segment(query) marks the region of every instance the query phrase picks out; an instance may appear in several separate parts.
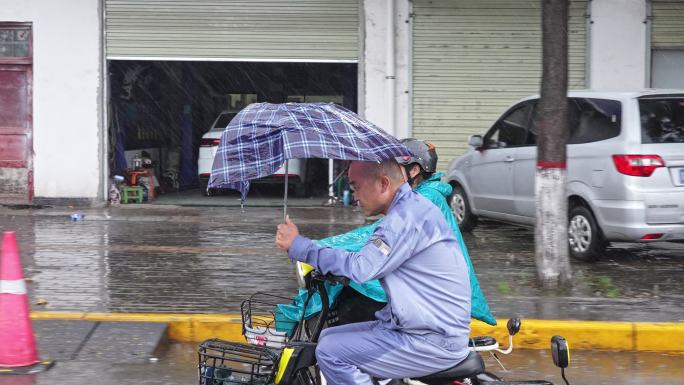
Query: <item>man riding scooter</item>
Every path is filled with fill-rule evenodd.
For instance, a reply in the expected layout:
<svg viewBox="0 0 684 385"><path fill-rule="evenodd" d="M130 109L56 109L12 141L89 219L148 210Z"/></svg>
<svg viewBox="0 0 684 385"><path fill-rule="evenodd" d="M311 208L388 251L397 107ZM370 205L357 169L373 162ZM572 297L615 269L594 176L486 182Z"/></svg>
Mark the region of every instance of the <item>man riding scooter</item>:
<svg viewBox="0 0 684 385"><path fill-rule="evenodd" d="M456 220L446 200L453 190L449 184L440 181L444 173L437 173L436 169L438 158L434 145L414 138L402 139L403 144L408 147L415 156L395 159L404 167L408 182L412 189L430 200L443 214L459 243L460 249L467 265L471 287L471 317L492 325L496 325L496 321L491 313L485 297L481 289ZM363 284L354 282L344 288L336 287L331 287L329 291L331 300L335 303L336 325L373 320L375 312L383 307L386 301L385 292L377 279ZM366 244L382 219L369 225L355 229L350 232L316 241L317 245L339 248L349 251L358 251ZM297 321L299 312L292 311L292 321ZM308 312L319 311L310 306ZM301 291L300 296L305 296L306 291ZM299 303L305 302L301 297Z"/></svg>
<svg viewBox="0 0 684 385"><path fill-rule="evenodd" d="M327 380L336 384L372 384L372 378L399 378L423 376L453 367L468 355L468 343L471 293L467 267L457 239L440 210L432 203L405 183L403 172L395 160L378 163L353 161L349 171L350 182L360 206L367 216L386 214L376 227L369 241L357 252L318 246L311 240L299 235L296 225L287 218L285 223L278 226L276 245L287 252L292 259L310 264L320 272L349 277L353 282L364 283L378 278L387 296L387 305L376 313L377 320L333 327L324 330L319 339L316 356L321 371Z"/></svg>

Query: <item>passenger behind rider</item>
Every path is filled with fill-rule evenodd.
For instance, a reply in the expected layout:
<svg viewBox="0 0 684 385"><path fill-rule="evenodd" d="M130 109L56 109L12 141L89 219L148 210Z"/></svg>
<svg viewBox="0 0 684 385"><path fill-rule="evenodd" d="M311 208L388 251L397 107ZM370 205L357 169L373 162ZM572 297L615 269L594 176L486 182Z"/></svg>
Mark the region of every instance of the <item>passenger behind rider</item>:
<svg viewBox="0 0 684 385"><path fill-rule="evenodd" d="M318 246L311 240L300 235L296 226L288 217L285 223L278 226L275 245L288 252L291 259L307 263L315 267L318 272L345 276L360 284L378 278L387 295L387 305L376 313L377 320L332 327L324 330L319 340L316 355L319 366L326 379L333 384L372 384L372 378L404 378L428 375L453 367L468 355L468 343L471 293L467 266L457 239L442 213L433 203L415 191L405 182L401 167L394 159L379 164L371 162L352 162L349 172L350 183L361 208L367 216L385 214L367 244L357 252Z"/></svg>
<svg viewBox="0 0 684 385"><path fill-rule="evenodd" d="M430 143L414 138L406 138L401 141L415 156L395 159L404 167L408 182L412 189L424 196L437 206L444 216L458 241L468 269L472 295L471 300L471 317L492 325L496 325L496 320L491 313L485 297L482 291L457 222L446 199L452 192L452 187L448 184L440 181L444 173L436 172L438 157L435 146ZM353 283L349 286L342 289L336 288L329 290L336 305L336 325L373 320L375 319L374 313L385 305L386 297L384 292L378 281L374 280L364 283ZM351 231L346 233L316 241L318 245L345 249L349 251L357 251L366 244L382 218L374 223ZM301 295L307 295L304 290Z"/></svg>

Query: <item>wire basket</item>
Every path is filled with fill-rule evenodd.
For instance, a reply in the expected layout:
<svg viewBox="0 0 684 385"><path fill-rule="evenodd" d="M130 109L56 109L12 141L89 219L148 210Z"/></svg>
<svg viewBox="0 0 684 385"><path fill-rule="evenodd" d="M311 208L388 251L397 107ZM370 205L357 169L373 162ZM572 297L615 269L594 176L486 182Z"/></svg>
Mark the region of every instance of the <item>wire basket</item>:
<svg viewBox="0 0 684 385"><path fill-rule="evenodd" d="M276 327L275 314L276 305L292 303L292 299L285 297L264 293L255 293L248 299L242 302L241 308L243 328L243 334L249 344L268 347L274 349L282 349L289 338L288 333L284 331L278 331ZM297 322L293 321L279 321L278 326L283 330L292 330L296 326Z"/></svg>
<svg viewBox="0 0 684 385"><path fill-rule="evenodd" d="M199 385L266 385L271 383L274 371L275 362L277 362L278 354L266 347L224 341L219 339L210 339L200 343L198 352L199 358Z"/></svg>

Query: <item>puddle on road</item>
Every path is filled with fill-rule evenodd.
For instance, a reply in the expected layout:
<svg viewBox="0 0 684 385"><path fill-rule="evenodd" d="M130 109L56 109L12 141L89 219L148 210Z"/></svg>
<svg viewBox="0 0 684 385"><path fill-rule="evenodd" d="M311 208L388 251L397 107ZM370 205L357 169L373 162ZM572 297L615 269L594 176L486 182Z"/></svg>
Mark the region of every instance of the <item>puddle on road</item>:
<svg viewBox="0 0 684 385"><path fill-rule="evenodd" d="M636 385L649 384L672 385L681 383L681 379L684 374L684 355L678 355L654 353L616 352L577 350L572 350L570 366L565 371L566 377L571 384L612 385L618 384L625 385ZM556 384L564 384L560 374L560 370L554 366L550 352L542 350L526 350L518 349L508 356L500 356L501 360L507 368L509 372L504 372L493 358L483 355L487 369L506 380L519 380L542 379L550 381Z"/></svg>

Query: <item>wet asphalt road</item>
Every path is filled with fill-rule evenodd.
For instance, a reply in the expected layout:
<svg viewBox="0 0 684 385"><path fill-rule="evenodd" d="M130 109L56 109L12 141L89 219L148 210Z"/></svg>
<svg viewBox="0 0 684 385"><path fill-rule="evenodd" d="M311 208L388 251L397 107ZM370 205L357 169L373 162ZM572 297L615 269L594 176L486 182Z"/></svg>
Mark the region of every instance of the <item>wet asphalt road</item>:
<svg viewBox="0 0 684 385"><path fill-rule="evenodd" d="M198 384L196 343L172 343L161 353L157 362L114 365L102 361L85 362L67 361L59 362L47 372L34 376L0 376L0 385L80 385L91 384L106 385L129 384L152 385L183 385ZM566 376L572 385L639 385L643 384L680 385L684 374L684 356L649 353L632 353L572 351L571 365L566 371ZM509 356L500 357L508 371L503 371L492 357L484 356L487 370L507 380L548 380L558 385L563 383L559 370L554 367L548 351L516 350Z"/></svg>
<svg viewBox="0 0 684 385"><path fill-rule="evenodd" d="M282 217L281 208L251 207L242 212L236 207L161 207L133 205L117 209L90 209L82 222L70 222L68 212L54 209L34 210L0 210L0 231L17 230L33 310L136 312L238 312L240 302L255 291L264 291L288 296L296 290L292 266L286 256L273 246L275 227ZM487 221L465 237L482 286L495 316L505 318L517 315L524 318L641 321L684 321L684 243L612 244L601 261L592 264L573 262L574 284L558 290L544 290L536 285L532 230ZM365 219L356 208L292 208L289 213L305 236L319 238L343 232L363 224Z"/></svg>
<svg viewBox="0 0 684 385"><path fill-rule="evenodd" d="M17 231L34 310L142 312L232 312L238 310L240 302L254 291L259 290L287 295L295 290L292 267L285 256L273 246L274 230L282 215L280 208L249 208L243 213L237 208L158 208L147 206L131 207L110 210L89 210L84 221L70 223L67 210L0 210L0 229ZM601 261L593 264L573 262L574 285L560 290L543 290L536 285L533 257L533 235L530 229L487 222L465 237L482 285L495 315L502 318L518 315L528 318L643 321L684 321L684 243L613 244ZM50 371L34 377L0 376L0 385L59 384L197 384L196 343L172 343L159 353L159 361L134 364L115 364L94 358L90 361L61 361ZM680 384L684 375L684 356L648 353L629 353L572 351L573 365L566 373L572 384ZM358 212L347 208L299 208L289 211L303 234L317 238L339 233L363 224L364 218ZM546 351L517 350L502 360L511 372L503 372L494 360L486 357L487 369L507 379L548 379L559 385L562 381Z"/></svg>

